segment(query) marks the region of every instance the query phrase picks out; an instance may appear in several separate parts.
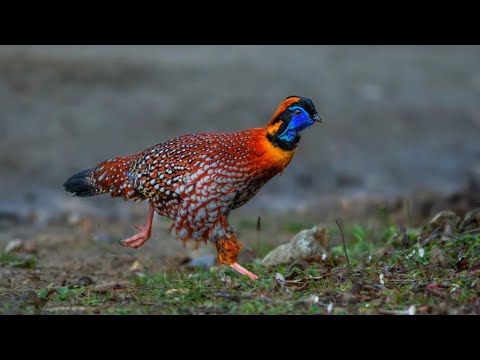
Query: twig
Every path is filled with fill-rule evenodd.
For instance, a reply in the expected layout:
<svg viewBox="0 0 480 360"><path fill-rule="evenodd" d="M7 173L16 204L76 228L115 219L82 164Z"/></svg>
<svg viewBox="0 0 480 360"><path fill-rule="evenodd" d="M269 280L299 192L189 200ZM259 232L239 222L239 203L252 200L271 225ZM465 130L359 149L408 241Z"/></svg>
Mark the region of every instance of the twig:
<svg viewBox="0 0 480 360"><path fill-rule="evenodd" d="M457 241L461 241L459 238L451 235L448 235L446 236L452 239Z"/></svg>
<svg viewBox="0 0 480 360"><path fill-rule="evenodd" d="M260 239L259 234L260 236L261 222L261 216L258 216L256 227L257 231L257 256L260 256Z"/></svg>
<svg viewBox="0 0 480 360"><path fill-rule="evenodd" d="M469 231L465 231L461 234L469 234L477 232L480 232L480 228L474 228L476 229L467 230Z"/></svg>
<svg viewBox="0 0 480 360"><path fill-rule="evenodd" d="M423 240L422 239L421 246L423 247L427 246L431 241L435 240L439 232L442 228L442 226L438 226L440 227L435 228L433 232Z"/></svg>
<svg viewBox="0 0 480 360"><path fill-rule="evenodd" d="M411 216L410 200L406 199L404 203L405 208L406 212L406 221L408 225L412 224L411 217Z"/></svg>
<svg viewBox="0 0 480 360"><path fill-rule="evenodd" d="M345 242L343 230L341 225L339 221L340 220L336 220L336 222L340 230L342 238L343 245L344 251L347 261L347 262L350 267L350 263L349 258L347 253L346 244Z"/></svg>

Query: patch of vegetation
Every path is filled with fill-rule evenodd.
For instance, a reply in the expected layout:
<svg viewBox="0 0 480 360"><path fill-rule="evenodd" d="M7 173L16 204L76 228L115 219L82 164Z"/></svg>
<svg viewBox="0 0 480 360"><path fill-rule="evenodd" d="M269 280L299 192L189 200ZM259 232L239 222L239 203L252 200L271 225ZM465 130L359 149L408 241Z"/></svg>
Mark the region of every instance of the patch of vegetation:
<svg viewBox="0 0 480 360"><path fill-rule="evenodd" d="M1 254L0 257L0 266L7 266L24 268L31 269L35 268L37 265L37 261L35 257L31 256L21 257L13 255L7 254Z"/></svg>
<svg viewBox="0 0 480 360"><path fill-rule="evenodd" d="M130 281L101 284L84 281L80 284L49 285L33 294L23 294L4 288L0 294L5 300L0 312L11 312L15 298L21 302L15 311L22 313L144 314L404 314L480 314L480 230L478 226L468 227L446 221L415 228L408 228L387 223L377 228L358 225L344 226L344 234L349 260L348 264L342 245L333 245L326 259L309 259L265 269L258 259L244 266L261 278L253 281L224 266L207 269L187 270L145 274L141 276L130 275ZM19 260L14 257L1 256L1 265L14 266ZM331 228L330 232L332 240L339 240L339 228Z"/></svg>

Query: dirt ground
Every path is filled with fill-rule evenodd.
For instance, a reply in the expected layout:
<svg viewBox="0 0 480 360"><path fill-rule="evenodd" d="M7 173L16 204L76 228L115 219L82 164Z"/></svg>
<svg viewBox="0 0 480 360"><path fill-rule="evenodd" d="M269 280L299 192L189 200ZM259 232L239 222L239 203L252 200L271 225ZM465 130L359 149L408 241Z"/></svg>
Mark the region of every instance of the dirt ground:
<svg viewBox="0 0 480 360"><path fill-rule="evenodd" d="M40 222L33 216L28 219L3 219L0 228L0 312L4 314L97 313L177 313L203 313L202 303L183 304L181 308L176 308L174 303L161 311L155 308L141 309L143 305L167 306L161 302L146 300L138 301L130 297L128 311L124 309L124 302L117 302L115 293L123 294L121 284L132 284L145 278L147 282L162 274L192 274L190 264L194 261L199 262L200 268L192 271L203 279L194 285L202 289L202 283L210 289L218 289L223 294L225 284L210 285L210 282L224 279L214 272L205 274L206 269L227 269L214 262L215 251L210 244L202 246L197 252L174 240L169 233L170 222L161 218L155 218L152 238L143 246L137 250L122 247L118 241L129 236L135 231L132 225L144 223L145 207L137 203L128 218L110 217L95 217L69 212L47 222ZM387 220L390 228L399 229L407 225L414 228L426 223L431 216L441 210L452 209L462 215L475 206L475 200L464 193L440 200L436 197L405 201L399 198L395 201L347 202L343 201L315 211L297 212L282 215L262 214L260 231L257 231L257 217L232 213L232 223L244 246L238 261L246 265L256 263L279 244L286 243L298 232L316 225L335 229L335 222L338 218L346 228L358 226L383 230ZM118 287L107 288L110 295L98 300L98 294L94 291L95 297L84 300L85 293L79 293L81 307L73 299L77 290L113 285ZM153 291L177 291L178 285L160 283L149 287ZM346 237L348 251L356 252L355 235L349 232ZM274 312L304 313L295 308L270 309ZM263 275L264 286L268 289L275 289L265 279L273 279L274 273ZM331 248L341 245L341 238L338 234L331 238ZM476 260L480 254L478 245L472 254ZM346 313L355 313L359 310L346 306ZM366 257L368 252L364 248L357 256ZM232 274L232 281L240 281L238 274ZM231 311L238 312L225 305L229 310L222 309L219 313ZM372 242L367 249L376 241L368 237L365 241ZM254 313L258 311L247 307L245 311ZM244 283L242 288L248 292L249 285ZM135 291L126 291L136 299ZM42 293L48 294L47 298L39 298ZM376 247L389 246L377 242ZM344 258L340 264L345 264Z"/></svg>

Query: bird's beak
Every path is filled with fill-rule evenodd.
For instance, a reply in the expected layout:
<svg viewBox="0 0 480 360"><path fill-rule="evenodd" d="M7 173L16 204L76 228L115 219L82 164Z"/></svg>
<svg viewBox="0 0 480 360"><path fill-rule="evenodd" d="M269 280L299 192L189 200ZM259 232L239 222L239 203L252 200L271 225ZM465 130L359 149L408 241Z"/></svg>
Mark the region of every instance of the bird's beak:
<svg viewBox="0 0 480 360"><path fill-rule="evenodd" d="M317 115L316 113L312 119L313 120L320 123L322 122L322 120L319 115L317 112Z"/></svg>

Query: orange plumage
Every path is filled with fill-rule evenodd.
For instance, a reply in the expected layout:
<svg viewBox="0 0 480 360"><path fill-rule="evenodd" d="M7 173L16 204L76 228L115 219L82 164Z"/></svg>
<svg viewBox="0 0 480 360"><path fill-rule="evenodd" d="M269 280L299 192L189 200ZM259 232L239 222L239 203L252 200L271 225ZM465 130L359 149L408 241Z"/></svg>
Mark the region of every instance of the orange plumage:
<svg viewBox="0 0 480 360"><path fill-rule="evenodd" d="M66 189L78 196L89 196L109 193L114 197L121 197L127 200L147 200L151 203L147 225L139 228L141 233L121 242L125 246L138 248L150 237L152 220L154 212L172 219L175 236L183 241L193 240L197 243L211 241L216 247L219 261L255 280L256 276L238 264L237 260L240 244L228 222L230 211L244 204L255 195L266 182L283 171L293 158L300 137L299 133L320 119L311 100L295 96L284 99L265 128L257 128L229 133L202 133L181 136L153 146L138 154L110 159L99 164L95 168L82 171L69 178L64 185Z"/></svg>

